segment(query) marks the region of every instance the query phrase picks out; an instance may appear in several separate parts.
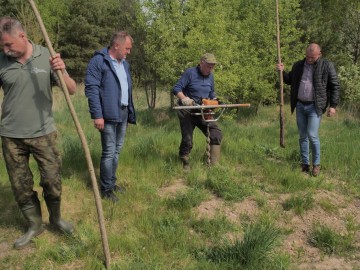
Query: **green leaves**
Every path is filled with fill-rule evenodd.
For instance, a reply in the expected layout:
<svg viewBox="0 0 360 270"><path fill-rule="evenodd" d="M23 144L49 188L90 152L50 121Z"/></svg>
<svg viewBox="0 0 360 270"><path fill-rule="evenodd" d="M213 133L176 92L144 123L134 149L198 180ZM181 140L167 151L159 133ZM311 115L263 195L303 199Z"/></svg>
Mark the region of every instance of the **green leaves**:
<svg viewBox="0 0 360 270"><path fill-rule="evenodd" d="M116 30L127 30L135 38L132 53L128 59L131 64L134 82L140 86L153 85L154 100L156 96L156 89L165 89L169 91L186 68L197 65L200 57L205 52L214 53L218 60L214 73L216 90L219 97L227 103L247 102L256 107L262 104L272 104L277 102L278 90L276 85L279 79L274 67L277 62L275 0L189 0L185 1L173 0L109 0L105 1L91 0L37 0L36 2L55 50L60 52L65 59L71 75L79 80L83 80L87 64L94 51L108 45L112 32ZM309 42L318 42L322 47L323 55L333 61L337 67L344 66L342 71L344 80L343 97L357 87L350 75L356 71L360 55L360 39L358 33L360 22L360 7L357 0L314 1L310 0L279 0L279 8L281 57L287 71L295 61L301 59ZM42 35L26 0L0 0L1 7L0 16L7 15L16 17L23 22L31 39L37 43L42 43ZM355 91L351 99L359 94Z"/></svg>

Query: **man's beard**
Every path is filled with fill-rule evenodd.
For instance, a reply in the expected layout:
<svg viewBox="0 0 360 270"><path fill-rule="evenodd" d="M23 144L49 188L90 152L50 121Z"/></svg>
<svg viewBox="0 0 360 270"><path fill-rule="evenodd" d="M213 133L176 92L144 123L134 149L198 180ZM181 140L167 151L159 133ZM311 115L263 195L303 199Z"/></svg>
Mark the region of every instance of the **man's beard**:
<svg viewBox="0 0 360 270"><path fill-rule="evenodd" d="M6 51L8 52L4 52L6 56L13 58L18 58L22 56L18 53L11 51Z"/></svg>

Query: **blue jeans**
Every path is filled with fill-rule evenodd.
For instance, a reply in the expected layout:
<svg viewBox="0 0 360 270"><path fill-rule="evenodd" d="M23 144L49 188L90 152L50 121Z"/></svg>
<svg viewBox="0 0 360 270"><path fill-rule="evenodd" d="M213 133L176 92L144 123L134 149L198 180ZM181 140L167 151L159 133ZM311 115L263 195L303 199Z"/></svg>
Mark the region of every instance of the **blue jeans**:
<svg viewBox="0 0 360 270"><path fill-rule="evenodd" d="M313 165L320 165L320 142L318 132L320 125L321 119L321 115L319 116L316 111L315 105L314 103L308 104L304 104L300 102L297 102L296 109L296 117L299 135L299 143L301 155L301 160L302 164L310 164L309 157L309 140L311 145L312 155L312 159Z"/></svg>
<svg viewBox="0 0 360 270"><path fill-rule="evenodd" d="M106 121L103 129L101 133L102 152L100 164L100 172L101 192L107 192L113 190L116 180L116 172L118 164L119 155L122 149L124 143L127 125L127 121L119 122L110 122Z"/></svg>

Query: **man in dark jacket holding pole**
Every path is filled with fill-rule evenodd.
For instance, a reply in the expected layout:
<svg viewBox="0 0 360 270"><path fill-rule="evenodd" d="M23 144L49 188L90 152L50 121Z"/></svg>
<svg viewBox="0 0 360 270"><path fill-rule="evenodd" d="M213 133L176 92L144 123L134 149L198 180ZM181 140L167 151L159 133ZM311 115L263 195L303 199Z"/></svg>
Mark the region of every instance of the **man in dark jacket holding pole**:
<svg viewBox="0 0 360 270"><path fill-rule="evenodd" d="M119 155L123 146L128 123L136 124L135 111L132 96L132 82L130 72L130 66L125 57L131 52L133 39L127 32L122 31L114 33L109 47L96 52L88 64L85 82L85 93L88 99L89 109L92 119L94 119L94 127L100 131L101 135L102 152L100 166L100 174L101 194L102 198L117 202L118 198L115 193L122 191L122 188L116 184L116 173Z"/></svg>
<svg viewBox="0 0 360 270"><path fill-rule="evenodd" d="M312 175L317 176L320 172L320 142L318 132L320 125L322 114L326 112L327 107L330 106L326 116L330 117L335 115L337 106L339 101L340 89L338 77L333 63L325 59L321 58L321 48L317 43L311 43L306 50L306 58L295 63L289 73L284 72L284 83L291 85L291 112L293 113L296 107L296 117L299 135L299 141L301 156L301 167L303 172L310 172L309 147L309 140L312 151ZM284 70L284 64L277 64L277 68L280 72Z"/></svg>

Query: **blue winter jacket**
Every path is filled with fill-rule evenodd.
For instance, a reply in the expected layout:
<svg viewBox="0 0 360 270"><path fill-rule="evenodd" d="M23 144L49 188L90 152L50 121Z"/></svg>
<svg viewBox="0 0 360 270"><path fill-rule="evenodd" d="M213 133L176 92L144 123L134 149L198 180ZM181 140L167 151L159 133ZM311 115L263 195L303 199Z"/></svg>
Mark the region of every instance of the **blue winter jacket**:
<svg viewBox="0 0 360 270"><path fill-rule="evenodd" d="M120 82L116 74L116 72L111 62L111 59L108 52L108 48L104 48L100 51L96 51L93 56L88 65L85 80L85 93L88 99L89 110L92 119L100 119L102 118L107 121L121 122L121 89ZM129 90L128 115L128 123L136 124L135 108L134 107L132 95L132 82L130 72L130 66L128 62L124 61L124 65L127 75Z"/></svg>

